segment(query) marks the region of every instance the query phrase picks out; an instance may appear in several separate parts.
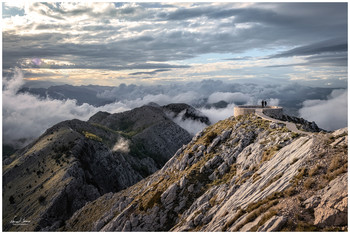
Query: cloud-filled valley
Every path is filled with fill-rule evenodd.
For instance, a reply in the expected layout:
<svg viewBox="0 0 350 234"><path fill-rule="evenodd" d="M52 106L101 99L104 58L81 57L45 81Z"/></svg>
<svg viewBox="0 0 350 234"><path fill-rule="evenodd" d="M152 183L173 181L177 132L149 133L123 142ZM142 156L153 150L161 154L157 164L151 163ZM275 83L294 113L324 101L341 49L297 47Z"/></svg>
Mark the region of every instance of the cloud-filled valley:
<svg viewBox="0 0 350 234"><path fill-rule="evenodd" d="M321 127L330 130L347 124L346 118L340 117L332 123L332 113L346 117L347 103L346 96L342 90L347 89L348 4L343 2L333 3L285 3L191 2L169 3L129 2L121 3L105 2L12 2L2 3L3 11L3 138L5 143L26 142L38 136L47 128L60 121L75 118L85 120L98 111L118 112L142 106L152 102L162 105L173 103L186 103L192 105L210 118L213 123L232 115L234 105L257 104L263 99L270 104L283 106L287 114L298 115L317 122ZM185 128L190 129L192 133L204 126L189 122L185 123L175 118ZM318 111L322 111L322 116L317 116Z"/></svg>
<svg viewBox="0 0 350 234"><path fill-rule="evenodd" d="M40 96L30 89L25 92L18 92L25 85L21 70L17 69L15 75L4 81L3 98L3 138L5 144L23 145L37 137L51 126L61 121L76 118L86 120L98 111L105 111L113 113L129 110L152 102L161 105L166 105L172 103L186 103L195 107L210 119L211 124L233 115L233 106L244 104L259 104L262 99L267 100L270 105L282 105L287 113L298 115L316 123L328 130L347 126L347 90L337 89L314 88L293 84L287 86L275 85L238 84L212 80L206 80L199 82L182 83L170 85L142 86L124 84L114 87L100 87L94 99L100 99L107 102L107 104L99 105L78 102L82 87L64 86L61 91L65 88L75 90L75 99L65 97L63 92L61 99L50 98L50 93L46 92L47 96ZM205 124L191 120L183 121L179 115L173 120L192 134L193 134L205 127ZM337 113L335 124L333 113ZM97 87L90 87L91 91Z"/></svg>

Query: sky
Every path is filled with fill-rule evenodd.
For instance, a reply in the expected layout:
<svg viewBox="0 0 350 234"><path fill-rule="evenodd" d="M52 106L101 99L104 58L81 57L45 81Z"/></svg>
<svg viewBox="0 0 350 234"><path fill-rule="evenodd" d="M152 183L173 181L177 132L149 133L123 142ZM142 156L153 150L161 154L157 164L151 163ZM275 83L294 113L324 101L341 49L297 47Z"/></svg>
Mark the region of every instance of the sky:
<svg viewBox="0 0 350 234"><path fill-rule="evenodd" d="M111 86L117 86L121 84L155 85L199 81L209 79L219 80L227 82L250 82L266 84L287 84L293 82L314 87L347 88L347 3L271 3L207 2L179 3L167 2L145 3L120 3L64 2L60 3L48 2L34 3L13 1L2 4L3 56L3 76L9 78L14 72L16 67L21 69L24 80L47 81L77 85L86 85L91 84Z"/></svg>
<svg viewBox="0 0 350 234"><path fill-rule="evenodd" d="M2 117L3 143L22 147L39 136L48 128L61 121L73 119L87 120L98 111L121 112L154 102L160 105L183 102L195 106L214 123L233 115L233 106L244 104L255 105L265 99L271 105L281 105L292 108L295 115L317 123L322 129L333 130L347 126L348 118L348 37L347 2L329 3L290 3L188 2L176 3L172 2L140 3L46 2L13 1L2 3L2 74ZM40 97L33 93L20 91L29 84L33 87L47 87L54 84L71 84L63 87L75 94L77 98L56 99L48 96ZM106 105L97 106L92 103L77 103L78 97L83 94L77 86L91 84L102 87L79 87L98 90L95 98L108 101ZM181 118L174 118L175 122L193 134L204 127L202 123L182 122ZM213 104L226 101L227 107L218 108Z"/></svg>

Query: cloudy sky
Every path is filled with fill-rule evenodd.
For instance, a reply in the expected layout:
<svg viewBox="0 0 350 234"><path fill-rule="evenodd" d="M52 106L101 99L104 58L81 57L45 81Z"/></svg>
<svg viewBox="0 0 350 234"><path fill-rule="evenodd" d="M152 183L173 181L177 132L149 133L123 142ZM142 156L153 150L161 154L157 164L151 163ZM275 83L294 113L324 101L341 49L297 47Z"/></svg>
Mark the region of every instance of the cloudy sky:
<svg viewBox="0 0 350 234"><path fill-rule="evenodd" d="M3 53L3 73L5 77L18 67L22 70L24 79L60 82L76 85L94 84L116 86L122 83L129 84L166 84L178 82L200 81L204 79L213 79L228 82L258 82L268 84L286 84L292 82L315 87L328 87L347 88L347 3L239 3L235 2L217 3L95 3L32 3L22 4L13 1L2 5Z"/></svg>

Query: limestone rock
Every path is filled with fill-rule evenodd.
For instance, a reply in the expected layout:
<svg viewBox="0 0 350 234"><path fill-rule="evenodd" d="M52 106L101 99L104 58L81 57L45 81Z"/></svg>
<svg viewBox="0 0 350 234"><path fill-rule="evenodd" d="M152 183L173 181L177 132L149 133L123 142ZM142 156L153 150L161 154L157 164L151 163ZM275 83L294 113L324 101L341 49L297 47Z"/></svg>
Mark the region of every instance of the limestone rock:
<svg viewBox="0 0 350 234"><path fill-rule="evenodd" d="M317 207L316 207L314 212L315 218L314 224L322 227L332 225L338 226L347 224L348 197L347 190L343 189L347 187L347 173L332 181L328 186L323 189L322 199Z"/></svg>
<svg viewBox="0 0 350 234"><path fill-rule="evenodd" d="M198 148L199 153L200 152L203 152L204 151L206 147L204 145L200 145Z"/></svg>
<svg viewBox="0 0 350 234"><path fill-rule="evenodd" d="M207 153L210 153L213 148L220 142L221 138L220 136L219 136L215 138L209 146L207 150Z"/></svg>
<svg viewBox="0 0 350 234"><path fill-rule="evenodd" d="M176 183L175 183L171 185L170 185L166 191L161 195L161 200L162 204L163 204L167 207L172 205L172 204L176 198L178 187Z"/></svg>
<svg viewBox="0 0 350 234"><path fill-rule="evenodd" d="M259 226L258 232L274 232L279 231L282 226L284 225L287 220L284 216L273 216L260 227Z"/></svg>

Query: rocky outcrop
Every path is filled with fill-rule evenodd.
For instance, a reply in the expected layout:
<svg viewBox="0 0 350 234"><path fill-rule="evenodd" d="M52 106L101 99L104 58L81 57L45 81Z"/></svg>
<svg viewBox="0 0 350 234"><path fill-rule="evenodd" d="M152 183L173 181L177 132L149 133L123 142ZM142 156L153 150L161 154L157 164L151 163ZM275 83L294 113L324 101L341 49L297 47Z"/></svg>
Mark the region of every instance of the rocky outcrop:
<svg viewBox="0 0 350 234"><path fill-rule="evenodd" d="M76 120L64 121L50 128L37 140L10 157L3 167L3 184L4 198L3 202L4 212L3 226L4 230L20 231L49 231L56 230L62 226L66 220L87 203L111 192L117 192L130 186L160 169L179 148L191 140L190 134L167 117L160 106L145 106L128 112L115 114L100 112L90 118L88 122ZM29 225L12 225L11 221L15 216L31 221ZM124 210L130 201L126 199L118 207ZM129 230L129 225L125 225L125 230ZM130 222L131 227L136 222Z"/></svg>
<svg viewBox="0 0 350 234"><path fill-rule="evenodd" d="M293 123L297 124L297 126L300 130L305 131L311 132L315 132L326 131L324 130L319 128L317 125L314 121L310 122L302 118L297 117L295 116L283 115L282 118L280 118L277 116L276 118L283 121L293 122Z"/></svg>
<svg viewBox="0 0 350 234"><path fill-rule="evenodd" d="M343 217L347 217L347 189L344 185L347 181L347 147L341 144L333 144L345 133L333 135L324 132L307 135L300 135L290 132L283 126L271 126L270 122L255 116L242 116L237 118L230 118L209 127L200 132L186 145L180 148L161 170L133 186L113 195L112 199L104 195L94 201L96 205L88 205L77 211L72 218L68 220L62 230L99 231L297 231L320 230L342 230L348 226ZM107 204L109 210L102 210L97 216L92 213L99 209L99 204ZM122 197L128 197L128 201L116 206ZM87 217L92 225L85 225L81 220Z"/></svg>
<svg viewBox="0 0 350 234"><path fill-rule="evenodd" d="M343 226L347 225L348 217L348 208L347 179L347 174L344 174L331 182L327 187L323 189L316 195L318 198L315 203L312 204L315 208L314 214L315 218L314 224L321 227L332 226L332 225L339 226Z"/></svg>

